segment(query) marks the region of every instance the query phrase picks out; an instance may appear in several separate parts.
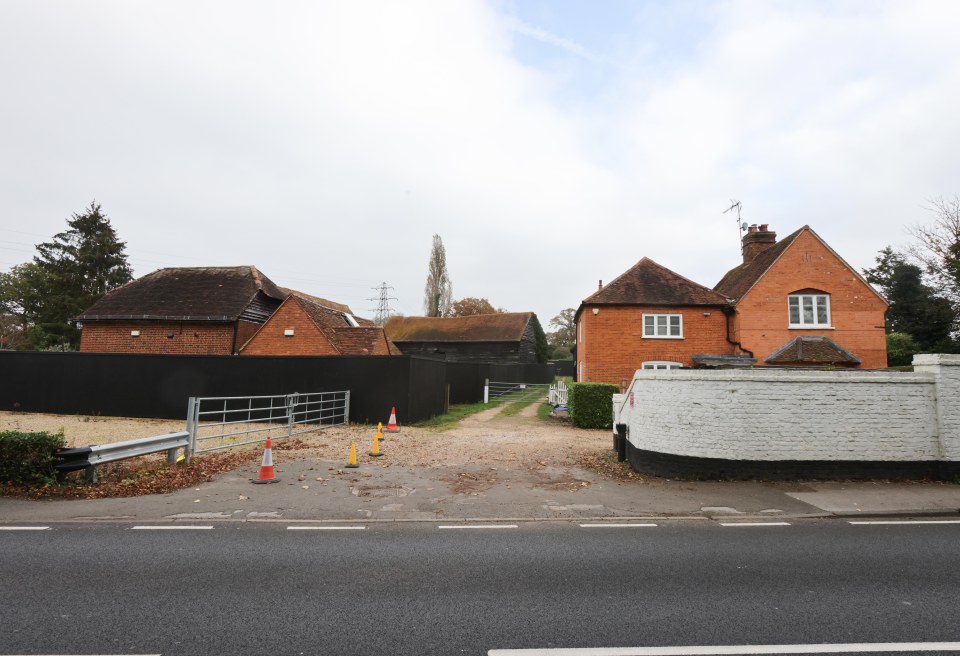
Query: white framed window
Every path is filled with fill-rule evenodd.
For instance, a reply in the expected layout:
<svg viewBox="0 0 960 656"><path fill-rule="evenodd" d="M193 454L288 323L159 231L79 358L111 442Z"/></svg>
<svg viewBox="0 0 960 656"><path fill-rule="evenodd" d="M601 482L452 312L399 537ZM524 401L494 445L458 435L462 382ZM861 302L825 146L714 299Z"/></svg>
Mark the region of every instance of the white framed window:
<svg viewBox="0 0 960 656"><path fill-rule="evenodd" d="M646 361L642 363L641 368L645 370L659 370L678 369L682 368L682 364L678 362L666 361Z"/></svg>
<svg viewBox="0 0 960 656"><path fill-rule="evenodd" d="M642 314L643 328L643 338L679 339L683 339L682 320L682 314Z"/></svg>
<svg viewBox="0 0 960 656"><path fill-rule="evenodd" d="M831 328L830 307L830 296L827 294L805 293L803 294L792 294L788 296L789 328Z"/></svg>

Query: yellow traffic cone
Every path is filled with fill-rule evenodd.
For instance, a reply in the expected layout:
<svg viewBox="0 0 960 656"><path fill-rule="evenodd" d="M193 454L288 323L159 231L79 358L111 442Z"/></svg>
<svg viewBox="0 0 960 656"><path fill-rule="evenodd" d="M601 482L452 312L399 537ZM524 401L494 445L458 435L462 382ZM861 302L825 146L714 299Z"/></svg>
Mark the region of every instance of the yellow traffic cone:
<svg viewBox="0 0 960 656"><path fill-rule="evenodd" d="M380 435L378 429L378 434L374 436L372 451L369 454L370 456L375 457L379 457L383 455L380 451L379 447L379 443Z"/></svg>
<svg viewBox="0 0 960 656"><path fill-rule="evenodd" d="M348 468L358 468L359 466L357 462L357 454L356 445L355 441L352 441L349 453L348 464L345 466Z"/></svg>
<svg viewBox="0 0 960 656"><path fill-rule="evenodd" d="M378 422L378 426L376 435L376 439L381 440L385 439L385 437L382 428L382 422Z"/></svg>

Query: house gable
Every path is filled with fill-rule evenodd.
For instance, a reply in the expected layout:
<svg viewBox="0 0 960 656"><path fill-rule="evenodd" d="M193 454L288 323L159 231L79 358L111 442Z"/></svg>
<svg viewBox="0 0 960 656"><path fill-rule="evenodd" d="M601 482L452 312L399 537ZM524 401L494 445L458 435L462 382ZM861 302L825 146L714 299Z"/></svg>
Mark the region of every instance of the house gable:
<svg viewBox="0 0 960 656"><path fill-rule="evenodd" d="M305 310L302 300L296 296L291 295L240 349L240 355L270 355L279 356L314 355L340 355L339 351L329 337L315 322Z"/></svg>
<svg viewBox="0 0 960 656"><path fill-rule="evenodd" d="M717 287L731 294L741 294L736 299L735 339L762 361L795 337L806 335L827 337L859 358L863 367L880 368L886 366L884 315L887 304L873 288L811 229L805 226L784 240L763 252L751 263L729 272ZM804 328L789 327L788 296L800 293L829 295L830 326Z"/></svg>

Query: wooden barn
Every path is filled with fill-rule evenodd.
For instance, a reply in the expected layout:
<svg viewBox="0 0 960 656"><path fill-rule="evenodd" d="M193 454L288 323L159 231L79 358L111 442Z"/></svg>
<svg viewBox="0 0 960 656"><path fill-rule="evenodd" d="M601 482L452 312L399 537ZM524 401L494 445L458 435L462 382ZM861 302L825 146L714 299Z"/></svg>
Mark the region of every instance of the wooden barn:
<svg viewBox="0 0 960 656"><path fill-rule="evenodd" d="M418 355L442 359L453 362L466 362L500 364L530 364L546 362L547 351L545 335L536 316L533 312L488 314L451 318L405 317L391 317L384 327L387 338L392 342L406 355Z"/></svg>

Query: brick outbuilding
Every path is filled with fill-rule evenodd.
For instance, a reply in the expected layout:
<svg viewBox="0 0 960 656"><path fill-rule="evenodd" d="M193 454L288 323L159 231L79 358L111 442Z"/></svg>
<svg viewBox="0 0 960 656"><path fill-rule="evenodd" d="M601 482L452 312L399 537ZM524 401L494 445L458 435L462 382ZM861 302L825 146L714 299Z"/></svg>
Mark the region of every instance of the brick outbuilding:
<svg viewBox="0 0 960 656"><path fill-rule="evenodd" d="M288 295L253 266L232 267L201 267L160 269L128 283L108 293L76 319L81 325L80 351L97 352L233 355L271 315Z"/></svg>
<svg viewBox="0 0 960 656"><path fill-rule="evenodd" d="M297 292L293 292L240 350L240 355L276 355L297 356L320 355L395 355L400 353L385 337L384 330L369 320L353 316L349 307Z"/></svg>

